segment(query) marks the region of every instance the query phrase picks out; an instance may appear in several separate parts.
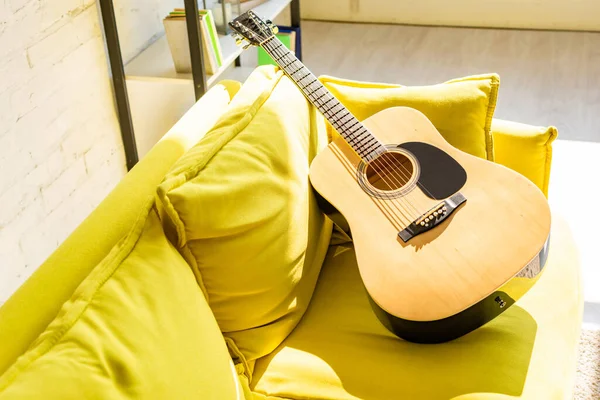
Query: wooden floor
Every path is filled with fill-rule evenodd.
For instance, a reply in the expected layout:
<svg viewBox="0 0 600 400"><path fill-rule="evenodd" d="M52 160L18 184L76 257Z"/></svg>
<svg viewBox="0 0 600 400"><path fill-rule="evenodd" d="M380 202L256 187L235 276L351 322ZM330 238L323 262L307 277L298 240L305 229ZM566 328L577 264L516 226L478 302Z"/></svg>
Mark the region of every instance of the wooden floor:
<svg viewBox="0 0 600 400"><path fill-rule="evenodd" d="M323 74L352 79L396 83L407 85L429 85L468 75L490 72L499 73L501 82L495 117L540 125L554 125L559 127L559 139L600 142L600 33L506 30L339 23L303 21L304 62L317 76Z"/></svg>

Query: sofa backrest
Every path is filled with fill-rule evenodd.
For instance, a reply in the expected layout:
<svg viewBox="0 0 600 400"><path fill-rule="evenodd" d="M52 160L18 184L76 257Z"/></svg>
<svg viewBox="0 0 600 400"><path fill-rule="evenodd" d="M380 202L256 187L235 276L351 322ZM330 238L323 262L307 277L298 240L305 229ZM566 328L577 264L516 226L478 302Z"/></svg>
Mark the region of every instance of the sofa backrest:
<svg viewBox="0 0 600 400"><path fill-rule="evenodd" d="M110 250L130 229L149 195L154 195L157 186L174 163L209 131L240 86L239 82L225 81L215 86L200 99L145 157L131 170L106 198L67 239L33 274L0 309L0 341L2 348L0 355L0 376L22 354L55 317L62 306L92 269L107 255Z"/></svg>

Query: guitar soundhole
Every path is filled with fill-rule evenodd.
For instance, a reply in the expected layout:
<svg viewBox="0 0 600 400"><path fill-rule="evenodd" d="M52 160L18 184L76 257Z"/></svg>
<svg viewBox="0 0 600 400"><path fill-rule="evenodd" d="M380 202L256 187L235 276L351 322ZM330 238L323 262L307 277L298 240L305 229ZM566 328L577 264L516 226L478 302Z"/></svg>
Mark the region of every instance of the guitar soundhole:
<svg viewBox="0 0 600 400"><path fill-rule="evenodd" d="M372 187L381 191L395 191L403 188L411 182L414 175L415 168L411 159L401 152L392 151L388 151L369 163L366 168L366 174L367 180Z"/></svg>
<svg viewBox="0 0 600 400"><path fill-rule="evenodd" d="M360 185L365 192L374 197L387 199L391 199L404 195L414 188L419 180L420 168L416 158L412 153L395 145L386 145L387 151L376 158L367 164L364 161L359 164L357 172L357 178Z"/></svg>

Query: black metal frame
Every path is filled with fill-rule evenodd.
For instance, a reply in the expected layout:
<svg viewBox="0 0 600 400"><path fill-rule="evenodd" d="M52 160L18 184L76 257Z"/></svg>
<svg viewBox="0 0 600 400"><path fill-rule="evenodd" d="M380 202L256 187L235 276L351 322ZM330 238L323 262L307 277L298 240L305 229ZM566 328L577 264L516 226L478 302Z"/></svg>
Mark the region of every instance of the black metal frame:
<svg viewBox="0 0 600 400"><path fill-rule="evenodd" d="M206 92L207 88L205 68L203 60L203 53L202 42L199 23L198 12L198 7L197 0L184 0L186 16L186 20L191 61L192 74L194 86L195 98L197 102Z"/></svg>
<svg viewBox="0 0 600 400"><path fill-rule="evenodd" d="M290 6L291 10L291 26L295 28L301 28L301 23L300 4L300 0L292 0ZM296 52L299 56L299 60L301 61L302 49L302 40L299 40Z"/></svg>
<svg viewBox="0 0 600 400"><path fill-rule="evenodd" d="M123 62L113 4L112 0L99 0L106 43L112 78L115 99L119 122L126 158L127 167L130 171L139 160L132 121ZM198 16L198 7L197 0L184 0L189 43L194 91L196 100L200 99L207 90L206 74L203 59L203 52L200 28ZM291 0L291 26L300 28L300 0ZM235 61L235 65L240 66L239 56ZM301 42L297 53L301 55Z"/></svg>
<svg viewBox="0 0 600 400"><path fill-rule="evenodd" d="M112 77L114 94L118 116L122 139L125 151L127 167L129 171L139 160L131 116L123 62L118 35L113 4L111 0L99 0L106 43L108 51L108 56Z"/></svg>

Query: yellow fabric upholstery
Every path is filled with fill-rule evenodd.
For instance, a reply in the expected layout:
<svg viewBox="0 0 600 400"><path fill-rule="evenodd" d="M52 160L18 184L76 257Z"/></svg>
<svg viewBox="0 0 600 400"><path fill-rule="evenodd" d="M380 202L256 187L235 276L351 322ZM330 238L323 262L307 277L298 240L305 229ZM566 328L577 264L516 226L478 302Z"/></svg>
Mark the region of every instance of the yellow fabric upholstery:
<svg viewBox="0 0 600 400"><path fill-rule="evenodd" d="M55 319L29 349L0 379L0 399L126 399L243 399L243 393L224 341L203 294L196 284L193 274L186 262L166 238L156 212L146 206L129 234L124 237L80 285Z"/></svg>
<svg viewBox="0 0 600 400"><path fill-rule="evenodd" d="M569 398L582 301L572 240L564 227L554 219L551 255L544 274L533 290L499 319L457 341L437 346L420 346L400 341L379 325L366 301L347 234L337 231L326 262L308 308L332 225L314 214L315 201L302 178L308 171L308 162L327 140L322 119L293 93L290 82L269 68L262 68L241 88L238 82L226 82L211 89L124 179L96 210L0 309L0 399L47 398L117 398L290 399L378 398L439 399L513 399ZM203 200L180 216L183 225L191 215L196 219L184 229L159 205L173 243L196 236L201 228L220 237L199 239L195 257L187 244L179 248L189 264L163 238L153 212L144 228L142 208L173 164L211 129L237 91L221 124L200 146L213 143L215 152L198 175L209 182L187 192ZM494 136L503 143L494 152L499 161L536 181L540 176L530 163L541 163L544 130L494 120ZM493 111L498 82L490 76L479 81L447 84L464 94L465 102L478 109L488 95L488 119ZM463 113L463 104L433 89L419 88L434 98L418 99L436 111ZM351 93L361 111L362 92L370 91L369 107L381 104L377 98L385 88L392 94L411 89L388 85L368 84L357 93ZM205 288L214 311L225 317L221 323L233 330L224 335L237 364L234 372L215 319L197 283ZM280 213L293 222L270 230L266 226L283 218L271 209L286 204ZM254 245L246 229L264 232L264 247ZM293 162L294 172L285 170L283 159L271 155L274 147ZM242 116L237 135L224 128L236 114ZM274 172L268 188L254 177L259 171ZM544 170L549 173L552 133L549 129ZM233 291L210 293L212 285L229 284ZM342 93L353 86L332 78ZM242 237L243 247L220 244ZM461 121L469 132L480 119ZM220 231L209 224L221 220L227 223ZM185 170L191 158L185 157L177 164ZM102 261L116 244L114 259ZM177 193L169 191L169 200L178 205ZM256 207L239 207L242 197ZM438 129L454 132L453 122ZM118 242L136 225L130 239ZM515 145L521 158L510 157ZM482 93L469 92L472 83ZM262 104L255 101L266 90ZM223 256L226 262L209 264ZM481 151L479 143L469 151ZM241 151L249 155L237 161ZM173 169L167 181L178 174ZM202 155L192 152L195 161ZM284 258L287 264L273 262Z"/></svg>
<svg viewBox="0 0 600 400"><path fill-rule="evenodd" d="M504 120L494 119L492 123L492 130L494 145L495 161L508 167L526 176L542 190L547 197L548 189L552 156L552 142L557 138L557 129L553 127L538 127Z"/></svg>
<svg viewBox="0 0 600 400"><path fill-rule="evenodd" d="M223 82L210 90L124 178L109 195L57 250L53 253L0 309L0 375L4 372L28 347L55 317L60 308L70 297L79 284L129 230L148 195L154 194L156 187L176 160L212 127L239 87L238 82Z"/></svg>
<svg viewBox="0 0 600 400"><path fill-rule="evenodd" d="M493 160L493 147L490 129L497 98L499 83L499 77L495 74L490 74L456 79L438 85L411 87L396 85L353 81L325 76L319 78L322 82L360 121L384 109L397 106L408 106L424 113L449 143L461 150L489 160ZM330 133L335 132L329 125Z"/></svg>
<svg viewBox="0 0 600 400"><path fill-rule="evenodd" d="M417 399L421 400L476 399L570 399L575 370L576 354L582 311L582 295L580 291L578 258L570 232L562 220L554 215L549 257L544 272L531 290L505 313L481 328L454 341L436 345L421 345L402 341L386 330L379 322L372 311L358 272L352 244L331 246L310 306L301 322L283 344L270 355L257 361L251 386L256 399Z"/></svg>
<svg viewBox="0 0 600 400"><path fill-rule="evenodd" d="M308 175L310 162L321 148L327 145L326 131L317 129L315 112L290 80L271 65L256 70L240 91L214 129L210 132L175 165L157 191L166 231L194 269L220 327L227 339L232 356L244 366L244 374L251 377L252 361L269 353L292 331L308 306L329 242L332 226L319 209L309 184Z"/></svg>

